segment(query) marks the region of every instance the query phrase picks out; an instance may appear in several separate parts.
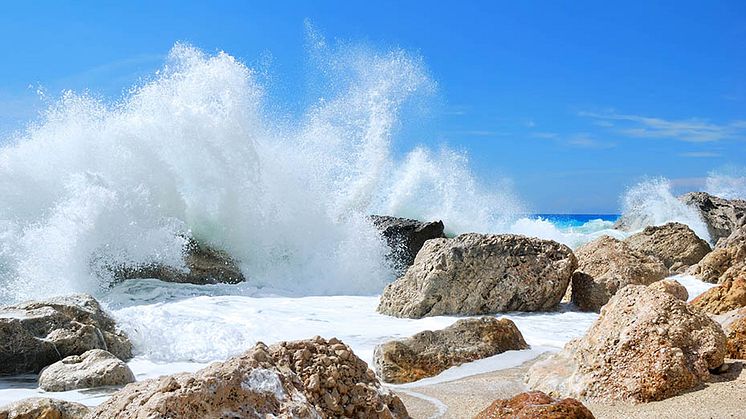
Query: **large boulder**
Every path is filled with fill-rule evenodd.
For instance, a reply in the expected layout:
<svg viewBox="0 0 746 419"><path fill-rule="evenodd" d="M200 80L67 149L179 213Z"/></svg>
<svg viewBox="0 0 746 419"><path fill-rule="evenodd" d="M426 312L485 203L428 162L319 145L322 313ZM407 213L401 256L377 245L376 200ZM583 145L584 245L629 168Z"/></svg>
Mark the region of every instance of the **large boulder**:
<svg viewBox="0 0 746 419"><path fill-rule="evenodd" d="M713 319L717 321L722 327L727 337L727 357L735 359L746 359L746 307L742 307L725 313L713 316Z"/></svg>
<svg viewBox="0 0 746 419"><path fill-rule="evenodd" d="M78 403L48 398L38 397L34 397L20 400L4 406L0 407L0 419L83 419L88 415L89 411L88 407Z"/></svg>
<svg viewBox="0 0 746 419"><path fill-rule="evenodd" d="M742 218L739 224L727 238L723 238L719 240L714 250L708 254L700 261L689 270L689 273L704 281L712 283L721 283L741 275L746 276L746 218Z"/></svg>
<svg viewBox="0 0 746 419"><path fill-rule="evenodd" d="M478 414L474 419L594 419L592 412L576 399L566 398L561 400L553 398L539 391L521 393L509 399L497 399L489 406Z"/></svg>
<svg viewBox="0 0 746 419"><path fill-rule="evenodd" d="M411 382L436 375L450 367L495 355L510 350L529 349L519 330L511 320L492 317L477 318L460 320L445 329L434 331L424 331L406 339L390 341L376 347L374 353L374 362L376 371L383 381L399 384Z"/></svg>
<svg viewBox="0 0 746 419"><path fill-rule="evenodd" d="M594 402L646 402L665 399L693 388L709 379L711 370L720 369L724 362L726 339L720 326L707 315L666 291L665 287L647 287L640 285L629 285L618 292L601 311L600 316L585 335L568 343L561 352L533 365L528 372L528 384L533 389Z"/></svg>
<svg viewBox="0 0 746 419"><path fill-rule="evenodd" d="M398 272L403 273L408 267L412 265L417 254L427 240L437 238L445 238L444 231L444 226L442 221L426 222L410 219L387 216L373 215L369 217L375 227L379 230L386 241L390 249L389 257L394 267Z"/></svg>
<svg viewBox="0 0 746 419"><path fill-rule="evenodd" d="M135 376L127 364L107 351L99 349L92 349L80 355L71 355L47 367L41 371L38 380L40 388L46 391L55 392L109 386L121 386L135 381Z"/></svg>
<svg viewBox="0 0 746 419"><path fill-rule="evenodd" d="M709 289L694 299L690 304L698 308L703 311L713 315L720 314L746 306L746 276L740 276Z"/></svg>
<svg viewBox="0 0 746 419"><path fill-rule="evenodd" d="M105 349L121 359L130 359L132 347L126 335L116 328L114 320L106 314L97 301L88 294L80 294L38 301L32 301L0 308L0 374L38 373L44 367L71 355L79 355L91 349Z"/></svg>
<svg viewBox="0 0 746 419"><path fill-rule="evenodd" d="M147 278L153 278L168 282L197 284L198 285L224 283L233 284L246 281L237 261L224 251L192 239L188 238L184 250L184 262L187 270L178 269L158 263L154 263L138 266L121 265L111 268L112 274L116 280L121 280Z"/></svg>
<svg viewBox="0 0 746 419"><path fill-rule="evenodd" d="M582 246L574 251L578 261L577 271L572 275L571 296L571 301L583 311L598 311L619 290L630 284L639 285L647 285L665 278L668 274L668 270L662 262L656 257L648 255L634 249L624 242L609 236L603 236Z"/></svg>
<svg viewBox="0 0 746 419"><path fill-rule="evenodd" d="M684 272L686 269L700 261L711 250L709 244L704 240L700 238L687 226L683 224L674 222L659 226L650 226L623 241L633 250L656 257L667 267L672 274Z"/></svg>
<svg viewBox="0 0 746 419"><path fill-rule="evenodd" d="M418 254L414 263L403 276L385 288L378 309L380 313L400 317L416 318L441 315L476 315L512 311L541 311L555 309L562 298L577 263L572 251L566 246L552 241L515 235L488 235L469 233L450 239L429 239Z"/></svg>
<svg viewBox="0 0 746 419"><path fill-rule="evenodd" d="M738 223L739 219L746 216L746 201L737 199L729 200L717 197L704 192L692 192L679 197L680 201L689 206L697 209L706 223L712 241L715 243L721 238L729 236L734 228Z"/></svg>
<svg viewBox="0 0 746 419"><path fill-rule="evenodd" d="M129 384L96 409L92 416L99 419L128 417L133 418L167 417L172 418L232 417L251 418L279 417L290 418L348 417L353 418L409 418L407 410L399 398L382 387L366 363L353 354L349 347L334 338L327 341L318 337L314 339L281 343L268 347L261 342L244 354L220 363L215 363L195 373L184 373Z"/></svg>

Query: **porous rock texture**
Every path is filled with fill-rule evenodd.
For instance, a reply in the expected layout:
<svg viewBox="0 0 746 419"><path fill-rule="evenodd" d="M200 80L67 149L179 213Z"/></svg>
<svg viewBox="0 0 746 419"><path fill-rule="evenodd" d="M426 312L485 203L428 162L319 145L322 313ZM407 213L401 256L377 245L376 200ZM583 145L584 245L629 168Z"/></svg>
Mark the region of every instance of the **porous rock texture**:
<svg viewBox="0 0 746 419"><path fill-rule="evenodd" d="M728 237L737 225L740 219L746 216L746 200L734 199L730 200L717 197L704 192L692 192L679 197L680 201L689 206L697 209L706 223L712 242L716 243L722 238Z"/></svg>
<svg viewBox="0 0 746 419"><path fill-rule="evenodd" d="M691 301L691 304L705 312L713 315L720 314L746 306L746 276L740 276L709 289Z"/></svg>
<svg viewBox="0 0 746 419"><path fill-rule="evenodd" d="M126 386L101 405L91 414L90 418L186 418L221 417L262 418L270 417L291 418L409 418L408 413L400 399L382 387L366 363L353 354L348 346L334 338L327 340L318 337L314 339L280 343L269 347L261 343L242 355L214 364L194 373L183 373L135 383Z"/></svg>
<svg viewBox="0 0 746 419"><path fill-rule="evenodd" d="M555 399L540 391L534 391L521 393L509 399L497 399L489 406L478 414L474 419L594 419L593 413L579 401L571 398Z"/></svg>
<svg viewBox="0 0 746 419"><path fill-rule="evenodd" d="M71 355L79 355L91 349L104 349L124 360L131 358L132 346L126 335L116 328L114 320L105 312L94 298L86 294L79 294L38 301L31 301L0 308L0 374L38 373L44 367Z"/></svg>
<svg viewBox="0 0 746 419"><path fill-rule="evenodd" d="M572 284L571 301L583 311L598 311L619 290L630 284L641 285L648 285L664 278L668 275L668 270L658 258L645 254L630 247L627 243L608 236L603 236L582 246L574 251L578 261L578 267L572 278Z"/></svg>
<svg viewBox="0 0 746 419"><path fill-rule="evenodd" d="M711 250L709 244L704 240L700 238L687 226L683 224L673 222L660 226L650 226L624 240L630 248L641 253L656 257L667 267L672 274L683 273L686 269L700 261Z"/></svg>
<svg viewBox="0 0 746 419"><path fill-rule="evenodd" d="M424 378L434 376L451 367L498 354L510 350L520 350L529 348L519 330L511 320L492 317L463 319L444 329L433 331L424 331L406 339L389 341L376 347L374 353L374 362L376 371L383 381L398 384L411 382Z"/></svg>
<svg viewBox="0 0 746 419"><path fill-rule="evenodd" d="M601 311L600 317L583 337L569 342L562 351L532 366L527 375L529 387L551 394L577 398L584 401L603 402L646 402L665 399L695 387L709 379L711 370L719 369L723 364L726 351L726 338L720 326L707 315L666 291L665 287L647 287L640 285L629 285L618 292Z"/></svg>
<svg viewBox="0 0 746 419"><path fill-rule="evenodd" d="M92 349L80 355L71 355L43 369L38 378L39 386L43 390L52 392L67 391L77 389L124 385L135 381L135 376L127 364L110 353L100 349Z"/></svg>
<svg viewBox="0 0 746 419"><path fill-rule="evenodd" d="M441 315L476 315L512 311L542 311L555 309L562 298L577 263L572 251L566 246L553 241L514 235L489 235L470 233L447 239L436 239L428 240L418 254L414 263L403 276L385 288L378 309L380 313L400 317L416 318Z"/></svg>
<svg viewBox="0 0 746 419"><path fill-rule="evenodd" d="M42 397L34 397L20 400L4 406L0 407L0 419L84 419L89 412L88 407L78 403Z"/></svg>
<svg viewBox="0 0 746 419"><path fill-rule="evenodd" d="M115 279L120 280L147 278L153 278L168 282L197 284L198 285L224 283L233 284L245 281L245 278L236 260L224 251L191 238L186 238L186 243L184 249L184 262L187 270L178 269L159 263L155 263L139 266L122 265L110 268Z"/></svg>
<svg viewBox="0 0 746 419"><path fill-rule="evenodd" d="M375 227L379 230L386 241L390 249L389 257L395 269L402 275L408 267L412 265L417 254L427 240L437 238L445 238L444 231L444 225L442 221L424 222L411 219L387 216L373 215L369 217Z"/></svg>

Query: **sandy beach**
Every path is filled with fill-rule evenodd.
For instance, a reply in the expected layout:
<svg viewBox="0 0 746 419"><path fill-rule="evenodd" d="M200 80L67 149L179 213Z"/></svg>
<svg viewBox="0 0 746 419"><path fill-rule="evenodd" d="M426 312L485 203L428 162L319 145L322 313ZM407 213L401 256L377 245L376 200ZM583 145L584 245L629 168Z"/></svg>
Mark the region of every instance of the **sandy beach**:
<svg viewBox="0 0 746 419"><path fill-rule="evenodd" d="M729 370L721 375L713 375L711 381L702 388L661 401L635 405L627 404L606 405L602 404L585 403L598 419L607 418L675 418L698 419L733 418L746 418L746 374L743 370L744 365L742 361L728 360ZM404 390L395 390L403 400L411 416L417 419L434 418L471 418L496 399L509 397L528 390L522 380L530 366L539 359L535 359L518 367L464 378L454 381L419 387L411 387Z"/></svg>

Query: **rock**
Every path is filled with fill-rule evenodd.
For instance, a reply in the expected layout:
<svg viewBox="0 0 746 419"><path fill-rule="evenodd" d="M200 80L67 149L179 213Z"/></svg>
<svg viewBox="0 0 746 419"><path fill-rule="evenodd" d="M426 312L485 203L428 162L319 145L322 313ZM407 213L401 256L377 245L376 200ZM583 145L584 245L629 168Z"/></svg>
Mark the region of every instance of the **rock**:
<svg viewBox="0 0 746 419"><path fill-rule="evenodd" d="M724 363L726 339L720 326L707 315L658 287L647 287L640 285L630 285L618 291L601 311L600 316L585 335L568 343L561 352L533 365L528 372L528 384L532 389L593 402L646 402L665 399L693 388L709 379L711 370L719 369Z"/></svg>
<svg viewBox="0 0 746 419"><path fill-rule="evenodd" d="M693 275L704 281L712 283L722 283L728 280L742 275L746 276L746 227L745 223L746 219L742 219L739 226L727 237L719 240L714 250L708 254L698 263L691 268L688 273Z"/></svg>
<svg viewBox="0 0 746 419"><path fill-rule="evenodd" d="M110 269L116 280L121 280L145 278L153 278L168 282L197 284L198 285L224 283L233 284L243 282L245 278L237 262L228 253L199 242L190 238L187 242L184 252L184 261L187 269L185 271L157 263L144 266L131 266L121 265Z"/></svg>
<svg viewBox="0 0 746 419"><path fill-rule="evenodd" d="M410 219L387 216L373 215L369 217L375 226L382 234L390 248L389 256L395 268L402 275L408 267L412 265L417 254L427 240L437 238L445 238L444 231L444 226L442 221L430 222L421 222L416 220Z"/></svg>
<svg viewBox="0 0 746 419"><path fill-rule="evenodd" d="M55 392L107 386L118 386L130 383L135 381L135 376L127 364L107 351L99 349L92 349L80 355L71 355L43 369L38 378L40 388L46 391Z"/></svg>
<svg viewBox="0 0 746 419"><path fill-rule="evenodd" d="M374 360L376 371L383 381L397 384L406 383L433 376L451 367L498 354L510 350L529 349L519 330L511 320L492 317L483 317L474 319L463 319L444 329L435 331L423 331L407 339L390 341L375 347Z"/></svg>
<svg viewBox="0 0 746 419"><path fill-rule="evenodd" d="M731 280L728 280L722 284L709 289L694 299L690 304L710 314L720 314L746 306L746 276L742 276Z"/></svg>
<svg viewBox="0 0 746 419"><path fill-rule="evenodd" d="M722 326L727 338L727 357L735 359L746 359L746 308L740 308L712 317Z"/></svg>
<svg viewBox="0 0 746 419"><path fill-rule="evenodd" d="M648 289L653 291L658 290L668 293L682 301L687 302L689 297L687 289L677 281L672 279L666 279L655 282L647 287Z"/></svg>
<svg viewBox="0 0 746 419"><path fill-rule="evenodd" d="M576 265L575 256L567 246L551 241L514 235L488 235L469 233L450 239L433 239L427 241L404 276L387 286L384 290L378 309L379 313L401 317L416 318L441 315L477 315L510 311L538 311L555 309L563 296Z"/></svg>
<svg viewBox="0 0 746 419"><path fill-rule="evenodd" d="M593 419L594 417L591 411L576 399L568 398L560 400L555 399L540 391L534 391L521 393L510 399L500 399L495 401L489 406L475 417L475 419Z"/></svg>
<svg viewBox="0 0 746 419"><path fill-rule="evenodd" d="M78 403L48 398L38 397L25 399L0 407L0 419L83 419L89 413L89 409L85 406Z"/></svg>
<svg viewBox="0 0 746 419"><path fill-rule="evenodd" d="M620 289L630 284L647 285L665 278L668 274L668 270L658 258L641 253L633 249L626 243L608 236L603 236L578 248L575 252L578 262L578 267L572 278L572 288L571 301L583 311L598 311Z"/></svg>
<svg viewBox="0 0 746 419"><path fill-rule="evenodd" d="M350 348L335 338L328 341L318 337L314 339L281 343L268 347L261 342L244 354L220 363L215 363L195 373L184 373L129 384L97 408L91 415L99 419L118 418L188 417L192 418L219 417L263 418L267 417L298 418L340 417L359 418L409 418L407 410L399 398L382 387L366 363L353 354Z"/></svg>
<svg viewBox="0 0 746 419"><path fill-rule="evenodd" d="M38 373L42 368L70 355L79 355L91 349L102 349L107 350L119 358L127 360L131 357L131 343L125 334L117 329L113 320L103 310L97 301L89 295L79 294L40 301L32 301L0 308L0 374Z"/></svg>
<svg viewBox="0 0 746 419"><path fill-rule="evenodd" d="M746 201L737 199L729 200L717 197L704 192L692 192L679 197L679 200L685 204L698 210L706 223L712 242L715 243L721 238L729 236L734 228L738 223L739 219L746 216Z"/></svg>
<svg viewBox="0 0 746 419"><path fill-rule="evenodd" d="M667 267L672 274L683 273L686 269L700 261L711 250L709 244L704 240L700 238L686 225L679 223L668 223L661 226L650 226L624 240L630 248L641 253L656 257Z"/></svg>

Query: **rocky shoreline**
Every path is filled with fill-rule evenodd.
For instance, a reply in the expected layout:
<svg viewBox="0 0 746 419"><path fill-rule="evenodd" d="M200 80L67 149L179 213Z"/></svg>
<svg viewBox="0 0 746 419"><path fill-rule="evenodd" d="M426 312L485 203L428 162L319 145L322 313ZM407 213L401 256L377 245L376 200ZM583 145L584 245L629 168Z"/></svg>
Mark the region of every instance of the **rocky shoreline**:
<svg viewBox="0 0 746 419"><path fill-rule="evenodd" d="M377 311L388 316L411 318L446 315L490 317L463 319L444 329L424 332L377 346L371 367L358 357L348 345L332 336L256 345L240 355L197 371L138 381L125 362L132 357L132 342L91 295L73 295L0 307L0 375L38 374L39 387L47 392L106 387L119 389L105 402L95 408L44 398L22 400L0 408L0 419L44 417L66 418L225 417L285 417L408 418L440 414L444 417L631 417L650 408L644 407L679 397L691 400L724 383L746 388L739 374L746 349L746 201L726 200L699 193L680 198L700 211L715 242L715 248L679 222L647 227L623 240L605 236L574 250L553 241L508 234L499 235L470 233L446 239L442 223L382 217L370 218L391 248L392 266L403 274L384 289ZM435 376L448 368L511 350L529 349L517 325L493 315L510 311L554 311L565 296L579 309L601 313L586 335L569 342L561 351L518 368L421 388L415 386L418 379ZM245 280L235 260L219 250L189 239L185 258L188 272L177 272L161 266L117 267L118 281L145 275L173 282L233 283ZM668 276L685 272L718 285L688 303L688 290ZM468 390L479 395L479 403L458 399ZM387 384L414 383L408 390L390 390ZM618 228L633 224L633 220L621 219ZM715 408L708 417L726 412Z"/></svg>

